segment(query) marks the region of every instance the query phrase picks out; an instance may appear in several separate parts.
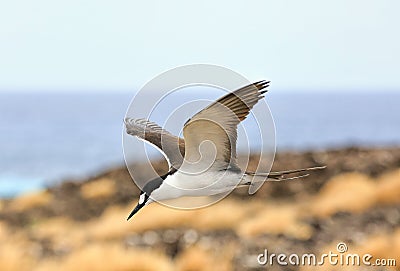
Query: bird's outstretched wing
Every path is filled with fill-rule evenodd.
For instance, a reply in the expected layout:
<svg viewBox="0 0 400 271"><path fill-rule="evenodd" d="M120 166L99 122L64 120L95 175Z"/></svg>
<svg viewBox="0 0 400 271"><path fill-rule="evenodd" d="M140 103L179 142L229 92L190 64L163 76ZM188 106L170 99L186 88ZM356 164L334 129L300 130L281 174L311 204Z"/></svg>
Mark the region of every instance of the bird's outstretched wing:
<svg viewBox="0 0 400 271"><path fill-rule="evenodd" d="M159 149L166 159L171 170L173 168L178 169L181 165L183 161L183 157L185 152L185 144L183 139L179 137L173 135L169 132L162 128L158 125L145 119L138 119L126 118L125 120L126 132L131 135L139 138L148 142L155 146Z"/></svg>
<svg viewBox="0 0 400 271"><path fill-rule="evenodd" d="M269 81L260 81L241 88L222 97L196 114L186 122L183 131L185 142L185 161L192 163L196 163L203 158L206 160L213 156L215 157L213 165L222 170L233 167L238 169L236 155L237 125L246 118L250 111L257 102L265 96L261 95L266 92L269 85ZM203 149L201 143L209 141Z"/></svg>

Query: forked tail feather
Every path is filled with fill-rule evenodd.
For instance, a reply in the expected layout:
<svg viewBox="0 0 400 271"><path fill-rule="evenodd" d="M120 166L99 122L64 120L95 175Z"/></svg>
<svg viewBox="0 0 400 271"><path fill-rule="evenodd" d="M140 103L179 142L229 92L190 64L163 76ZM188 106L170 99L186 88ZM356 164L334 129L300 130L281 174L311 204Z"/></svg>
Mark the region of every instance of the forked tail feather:
<svg viewBox="0 0 400 271"><path fill-rule="evenodd" d="M315 166L317 167L312 167L300 169L289 170L273 172L266 173L260 172L245 172L246 175L250 177L261 177L267 179L271 179L271 181L280 181L297 179L309 176L309 172L312 171L324 169L327 167L325 166ZM286 177L286 175L290 175L295 173L305 173L307 174L297 175L299 176Z"/></svg>

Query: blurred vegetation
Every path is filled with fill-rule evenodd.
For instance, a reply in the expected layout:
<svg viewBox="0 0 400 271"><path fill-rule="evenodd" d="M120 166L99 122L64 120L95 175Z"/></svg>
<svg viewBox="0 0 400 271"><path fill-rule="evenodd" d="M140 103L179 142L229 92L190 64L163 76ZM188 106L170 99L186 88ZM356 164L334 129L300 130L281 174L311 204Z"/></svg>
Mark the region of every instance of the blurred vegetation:
<svg viewBox="0 0 400 271"><path fill-rule="evenodd" d="M336 245L340 242L346 242L351 253L370 254L377 258L394 258L400 265L400 149L365 150L352 148L330 151L295 153L278 153L273 170L303 167L318 164L327 164L328 168L305 179L279 183L275 182L267 183L253 196L247 195L247 189L239 189L223 200L207 208L187 211L173 209L157 204L148 205L127 223L126 217L137 200L138 192L125 168L114 169L80 182L67 181L56 187L10 199L0 199L0 270L183 270L266 270L257 263L257 256L266 248L273 253L314 253L318 255L329 251L336 251ZM141 165L134 165L145 179L149 171ZM160 172L166 169L165 161L153 163ZM267 270L287 270L287 267L274 265ZM311 270L309 266L295 268L291 265L290 269ZM333 269L333 266L322 266L319 270ZM361 270L366 267L352 267L347 270ZM258 160L253 156L249 168ZM336 270L344 270L341 265Z"/></svg>

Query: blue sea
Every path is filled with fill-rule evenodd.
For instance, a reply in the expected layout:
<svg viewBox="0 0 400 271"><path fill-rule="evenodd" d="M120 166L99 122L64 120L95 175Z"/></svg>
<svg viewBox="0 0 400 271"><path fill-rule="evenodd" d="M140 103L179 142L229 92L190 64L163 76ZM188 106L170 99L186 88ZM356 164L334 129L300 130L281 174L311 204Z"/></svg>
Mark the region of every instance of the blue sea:
<svg viewBox="0 0 400 271"><path fill-rule="evenodd" d="M5 197L39 189L67 179L79 179L124 164L122 144L123 120L130 101L134 96L135 92L109 92L88 92L26 93L18 92L14 93L0 92L0 196ZM400 146L400 93L392 92L354 92L326 93L294 92L268 93L266 100L272 113L276 129L276 145L278 151L289 150L306 150L336 148L350 146L381 147ZM162 157L154 150L150 155L156 157ZM180 103L179 97L174 99L174 103ZM192 97L196 98L196 93L192 91ZM239 137L239 150L242 142ZM163 115L162 109L158 114ZM216 98L211 95L210 99Z"/></svg>

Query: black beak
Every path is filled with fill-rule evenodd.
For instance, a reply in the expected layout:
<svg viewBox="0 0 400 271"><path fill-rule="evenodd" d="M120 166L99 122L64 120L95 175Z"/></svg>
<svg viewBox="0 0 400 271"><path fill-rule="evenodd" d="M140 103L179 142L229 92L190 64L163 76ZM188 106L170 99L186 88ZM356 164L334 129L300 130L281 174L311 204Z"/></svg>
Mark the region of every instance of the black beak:
<svg viewBox="0 0 400 271"><path fill-rule="evenodd" d="M137 205L132 211L129 215L127 219L128 220L140 210L145 204L137 204Z"/></svg>

